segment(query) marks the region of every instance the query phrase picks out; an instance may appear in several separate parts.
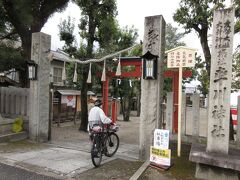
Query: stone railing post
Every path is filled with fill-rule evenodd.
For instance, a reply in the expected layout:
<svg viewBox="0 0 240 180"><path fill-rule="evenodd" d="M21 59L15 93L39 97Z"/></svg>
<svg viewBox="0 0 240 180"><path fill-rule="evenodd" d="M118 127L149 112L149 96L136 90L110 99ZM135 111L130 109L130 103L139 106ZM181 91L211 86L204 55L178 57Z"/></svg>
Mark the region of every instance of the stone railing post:
<svg viewBox="0 0 240 180"><path fill-rule="evenodd" d="M168 92L167 95L166 110L166 130L169 130L170 134L172 133L173 125L173 92Z"/></svg>
<svg viewBox="0 0 240 180"><path fill-rule="evenodd" d="M193 116L192 121L192 136L198 137L199 135L199 122L200 116L199 118L200 112L200 108L199 104L200 98L199 94L193 94L192 99L192 118Z"/></svg>

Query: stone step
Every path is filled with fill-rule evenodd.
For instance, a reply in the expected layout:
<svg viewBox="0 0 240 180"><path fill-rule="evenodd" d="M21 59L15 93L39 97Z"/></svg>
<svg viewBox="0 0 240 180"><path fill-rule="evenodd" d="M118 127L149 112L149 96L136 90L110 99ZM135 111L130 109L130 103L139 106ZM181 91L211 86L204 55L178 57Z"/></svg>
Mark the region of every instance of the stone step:
<svg viewBox="0 0 240 180"><path fill-rule="evenodd" d="M12 127L15 119L8 119L4 118L6 119L2 119L2 121L0 121L0 135L11 134L12 132ZM23 129L28 131L28 121L24 121L23 125Z"/></svg>
<svg viewBox="0 0 240 180"><path fill-rule="evenodd" d="M2 135L3 134L7 134L11 133L12 127L12 125L14 121L13 119L5 119L1 121L0 124L0 134Z"/></svg>
<svg viewBox="0 0 240 180"><path fill-rule="evenodd" d="M0 136L0 143L12 141L18 141L23 140L28 138L28 132L24 131L17 133L12 133L1 135Z"/></svg>

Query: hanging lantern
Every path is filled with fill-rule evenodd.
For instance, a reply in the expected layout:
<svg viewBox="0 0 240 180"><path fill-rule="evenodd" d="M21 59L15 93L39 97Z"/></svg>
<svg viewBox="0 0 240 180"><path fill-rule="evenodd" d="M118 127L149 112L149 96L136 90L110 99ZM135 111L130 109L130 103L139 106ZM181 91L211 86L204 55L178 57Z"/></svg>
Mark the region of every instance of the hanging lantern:
<svg viewBox="0 0 240 180"><path fill-rule="evenodd" d="M27 60L28 70L28 79L31 80L37 80L37 64L32 60Z"/></svg>
<svg viewBox="0 0 240 180"><path fill-rule="evenodd" d="M148 51L142 56L141 57L143 60L143 79L157 79L157 64L158 64L157 62L158 56L152 54Z"/></svg>
<svg viewBox="0 0 240 180"><path fill-rule="evenodd" d="M104 65L102 74L101 81L106 81L106 71L105 73L106 60L104 60Z"/></svg>
<svg viewBox="0 0 240 180"><path fill-rule="evenodd" d="M89 66L89 71L88 76L87 83L91 83L91 62Z"/></svg>
<svg viewBox="0 0 240 180"><path fill-rule="evenodd" d="M76 83L77 81L77 63L75 63L75 69L74 73L73 82Z"/></svg>

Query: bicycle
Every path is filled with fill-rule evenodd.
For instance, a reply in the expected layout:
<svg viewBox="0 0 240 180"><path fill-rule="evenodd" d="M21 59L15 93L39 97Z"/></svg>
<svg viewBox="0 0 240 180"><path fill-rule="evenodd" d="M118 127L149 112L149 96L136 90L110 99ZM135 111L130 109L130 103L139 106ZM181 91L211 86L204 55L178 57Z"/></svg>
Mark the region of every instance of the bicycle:
<svg viewBox="0 0 240 180"><path fill-rule="evenodd" d="M103 154L108 157L112 157L117 151L119 146L119 138L116 133L118 130L118 126L114 125L103 125L107 127L106 128L104 127L96 126L92 128L91 133L92 144L91 151L91 156L92 162L95 167L99 167L101 163Z"/></svg>

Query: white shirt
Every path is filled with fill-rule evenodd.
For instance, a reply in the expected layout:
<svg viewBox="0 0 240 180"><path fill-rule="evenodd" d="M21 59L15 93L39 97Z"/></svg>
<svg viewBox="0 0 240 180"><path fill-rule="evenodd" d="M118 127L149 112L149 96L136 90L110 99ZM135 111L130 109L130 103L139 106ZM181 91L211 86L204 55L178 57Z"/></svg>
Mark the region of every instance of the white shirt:
<svg viewBox="0 0 240 180"><path fill-rule="evenodd" d="M89 113L88 120L89 122L98 121L98 122L100 121L104 124L109 124L113 121L111 119L106 116L103 110L99 107L98 106L94 106L93 109L92 107Z"/></svg>

